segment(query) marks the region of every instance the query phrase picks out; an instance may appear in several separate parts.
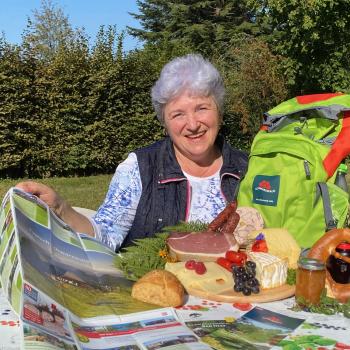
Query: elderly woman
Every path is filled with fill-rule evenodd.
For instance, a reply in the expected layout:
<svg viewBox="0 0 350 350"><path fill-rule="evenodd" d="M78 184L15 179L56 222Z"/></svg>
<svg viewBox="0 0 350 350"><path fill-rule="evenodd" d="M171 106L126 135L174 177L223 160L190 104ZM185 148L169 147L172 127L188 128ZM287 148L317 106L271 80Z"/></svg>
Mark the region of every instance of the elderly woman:
<svg viewBox="0 0 350 350"><path fill-rule="evenodd" d="M165 65L158 80L152 88L152 101L159 120L169 136L151 145L132 152L117 168L104 201L94 217L90 220L77 212L53 190L44 185L32 182L19 183L17 186L40 197L66 222L74 229L94 236L116 251L131 244L136 239L152 236L166 226L175 224L180 221L196 221L209 222L234 198L237 185L247 166L247 155L240 151L234 149L218 134L222 120L224 97L225 92L222 79L217 69L200 55L192 54L176 58Z"/></svg>

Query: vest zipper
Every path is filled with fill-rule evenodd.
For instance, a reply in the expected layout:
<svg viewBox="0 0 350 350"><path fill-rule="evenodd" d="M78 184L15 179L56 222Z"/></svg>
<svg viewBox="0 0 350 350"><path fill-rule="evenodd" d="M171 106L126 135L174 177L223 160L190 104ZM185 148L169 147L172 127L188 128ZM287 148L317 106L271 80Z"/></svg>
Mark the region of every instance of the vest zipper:
<svg viewBox="0 0 350 350"><path fill-rule="evenodd" d="M190 183L187 178L186 191L186 207L185 218L185 222L188 222L189 217L190 213L191 201L192 194L192 190L190 184Z"/></svg>
<svg viewBox="0 0 350 350"><path fill-rule="evenodd" d="M220 191L225 201L228 202L227 198L222 190L222 185L223 177L226 175L232 176L233 177L240 181L241 179L242 178L238 175L233 173L225 172L227 173L222 173L220 177Z"/></svg>

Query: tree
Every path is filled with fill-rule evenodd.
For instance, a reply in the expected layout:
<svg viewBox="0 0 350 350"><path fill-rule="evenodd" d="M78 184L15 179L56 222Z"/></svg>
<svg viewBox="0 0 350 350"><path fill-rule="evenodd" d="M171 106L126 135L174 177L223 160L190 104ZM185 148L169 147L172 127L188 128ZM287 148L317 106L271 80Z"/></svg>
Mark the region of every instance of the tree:
<svg viewBox="0 0 350 350"><path fill-rule="evenodd" d="M142 29L128 27L129 33L134 36L148 43L171 42L184 44L208 56L218 47L223 43L228 42L234 33L241 32L249 33L254 35L258 33L258 28L255 24L255 19L254 14L246 7L246 1L238 0L175 0L171 1L159 0L137 0L140 14L131 13L140 22Z"/></svg>
<svg viewBox="0 0 350 350"><path fill-rule="evenodd" d="M295 94L327 91L350 91L350 55L349 51L350 35L350 2L346 0L307 0L302 2L295 0L290 1L278 0L250 0L250 4L256 8L258 22L270 28L270 34L267 39L273 52L288 58L285 65L286 73L289 79L289 84Z"/></svg>
<svg viewBox="0 0 350 350"><path fill-rule="evenodd" d="M37 141L36 134L41 124L36 112L36 95L34 82L35 78L36 62L33 57L22 52L19 46L10 44L1 39L0 42L0 139L0 176L5 176L16 177L23 176L27 161L31 159L32 151L35 147Z"/></svg>
<svg viewBox="0 0 350 350"><path fill-rule="evenodd" d="M83 174L88 166L89 151L87 147L84 133L86 125L90 123L91 117L87 108L87 97L91 89L89 82L90 77L89 54L87 38L82 37L69 45L60 46L50 61L37 67L35 84L37 96L37 108L41 121L41 132L37 131L37 147L38 151L33 155L34 167L30 169L32 174L43 177L54 175Z"/></svg>
<svg viewBox="0 0 350 350"><path fill-rule="evenodd" d="M262 114L287 98L288 93L281 66L285 59L272 54L267 44L262 39L244 35L237 35L231 42L224 54L214 59L213 61L219 69L224 79L226 90L226 105L224 119L223 132L232 145L238 148L249 150L252 141L261 126Z"/></svg>
<svg viewBox="0 0 350 350"><path fill-rule="evenodd" d="M73 39L75 34L69 22L68 18L64 13L62 9L58 7L50 0L41 0L41 7L38 11L36 8L33 12L33 18L28 18L27 28L23 36L23 42L36 52L37 56L45 60L51 60L60 47Z"/></svg>

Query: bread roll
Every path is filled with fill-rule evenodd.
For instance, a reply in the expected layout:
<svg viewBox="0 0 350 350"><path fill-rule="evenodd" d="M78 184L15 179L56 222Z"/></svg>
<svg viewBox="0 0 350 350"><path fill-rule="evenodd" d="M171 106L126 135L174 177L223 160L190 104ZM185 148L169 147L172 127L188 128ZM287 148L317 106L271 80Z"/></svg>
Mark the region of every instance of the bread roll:
<svg viewBox="0 0 350 350"><path fill-rule="evenodd" d="M183 305L184 301L184 289L181 283L175 275L168 271L162 270L154 270L147 273L134 284L132 288L132 297L141 301L152 304L158 305L164 307L175 307Z"/></svg>

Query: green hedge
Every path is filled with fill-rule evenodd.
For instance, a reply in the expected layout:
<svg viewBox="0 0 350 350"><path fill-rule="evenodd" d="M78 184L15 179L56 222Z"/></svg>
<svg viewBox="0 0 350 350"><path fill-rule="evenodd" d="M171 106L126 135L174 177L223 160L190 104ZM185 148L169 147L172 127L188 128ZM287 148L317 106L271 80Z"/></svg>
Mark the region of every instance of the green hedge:
<svg viewBox="0 0 350 350"><path fill-rule="evenodd" d="M146 145L162 137L163 131L156 118L151 103L150 90L164 64L172 58L193 51L191 48L166 44L162 46L147 46L141 50L132 51L126 54L122 54L122 38L108 32L101 34L92 50L83 41L77 41L61 47L50 61L43 61L26 47L0 43L0 174L1 178L68 176L112 173L119 162L133 149ZM286 97L283 75L278 71L279 61L269 51L266 45L254 39L249 41L245 38L231 43L225 55L213 54L212 60L222 73L228 88L226 120L223 132L234 146L247 150L259 124L261 113Z"/></svg>

